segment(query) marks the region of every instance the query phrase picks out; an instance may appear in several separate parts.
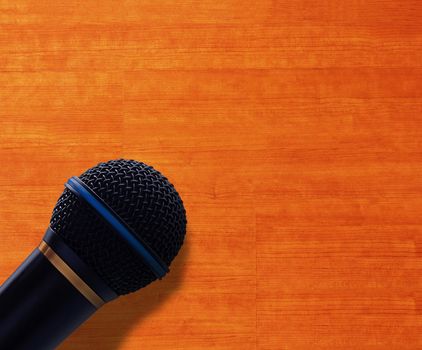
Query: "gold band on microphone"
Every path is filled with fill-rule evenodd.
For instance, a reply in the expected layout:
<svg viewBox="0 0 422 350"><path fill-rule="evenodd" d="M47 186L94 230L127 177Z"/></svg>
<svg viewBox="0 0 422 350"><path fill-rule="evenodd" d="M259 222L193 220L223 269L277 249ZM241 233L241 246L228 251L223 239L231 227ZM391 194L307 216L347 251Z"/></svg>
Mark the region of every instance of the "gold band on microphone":
<svg viewBox="0 0 422 350"><path fill-rule="evenodd" d="M55 252L45 241L41 241L41 242L38 248L43 254L50 262L71 284L92 304L98 309L104 304L104 301L75 273L67 263L60 258Z"/></svg>

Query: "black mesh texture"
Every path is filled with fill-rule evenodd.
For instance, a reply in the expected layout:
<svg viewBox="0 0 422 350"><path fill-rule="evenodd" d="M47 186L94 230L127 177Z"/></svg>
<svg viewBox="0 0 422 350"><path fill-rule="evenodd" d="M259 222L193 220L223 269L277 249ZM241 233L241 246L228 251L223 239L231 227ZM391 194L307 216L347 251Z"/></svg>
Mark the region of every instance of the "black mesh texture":
<svg viewBox="0 0 422 350"><path fill-rule="evenodd" d="M110 206L127 224L140 237L155 251L168 266L177 254L183 242L186 229L186 216L182 201L172 184L161 174L150 166L133 160L125 160L121 159L98 164L81 175L80 179ZM131 249L96 213L69 190L65 189L54 208L50 225L83 260L94 269L103 280L119 295L126 294L137 290L155 280L155 276L151 271Z"/></svg>

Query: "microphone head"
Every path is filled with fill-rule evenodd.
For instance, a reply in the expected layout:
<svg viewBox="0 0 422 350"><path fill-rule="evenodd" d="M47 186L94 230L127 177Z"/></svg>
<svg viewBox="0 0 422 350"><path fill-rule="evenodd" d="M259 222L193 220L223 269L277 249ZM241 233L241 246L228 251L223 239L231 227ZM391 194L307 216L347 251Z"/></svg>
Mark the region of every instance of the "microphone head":
<svg viewBox="0 0 422 350"><path fill-rule="evenodd" d="M148 245L168 267L178 253L183 243L186 231L186 216L182 200L172 184L160 173L152 167L138 161L120 159L101 163L83 173L79 179L99 197L131 228L135 235ZM88 265L119 295L133 292L147 285L156 279L155 274L119 235L87 204L66 188L60 197L53 211L50 226L83 261Z"/></svg>

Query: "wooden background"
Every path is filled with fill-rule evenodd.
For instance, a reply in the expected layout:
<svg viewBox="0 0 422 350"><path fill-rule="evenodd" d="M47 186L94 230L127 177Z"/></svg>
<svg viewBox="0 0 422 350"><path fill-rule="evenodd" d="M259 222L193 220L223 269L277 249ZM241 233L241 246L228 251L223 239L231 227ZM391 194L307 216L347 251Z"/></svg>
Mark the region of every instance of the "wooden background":
<svg viewBox="0 0 422 350"><path fill-rule="evenodd" d="M171 178L185 202L189 223L187 241L166 279L106 306L70 338L60 349L141 350L176 349L422 349L422 1L356 0L352 1L243 1L237 0L169 1L29 1L0 1L0 281L4 280L37 245L48 224L51 211L68 178L101 161L119 157L134 158L151 164Z"/></svg>

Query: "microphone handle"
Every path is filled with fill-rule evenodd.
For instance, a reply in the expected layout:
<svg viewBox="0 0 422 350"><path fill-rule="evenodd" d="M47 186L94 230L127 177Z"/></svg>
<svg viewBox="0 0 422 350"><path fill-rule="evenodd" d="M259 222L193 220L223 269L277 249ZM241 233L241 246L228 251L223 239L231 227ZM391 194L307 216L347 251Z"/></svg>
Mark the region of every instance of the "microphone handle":
<svg viewBox="0 0 422 350"><path fill-rule="evenodd" d="M97 310L52 264L37 247L32 253L22 264L4 283L0 288L0 349L17 350L37 350L54 349Z"/></svg>

